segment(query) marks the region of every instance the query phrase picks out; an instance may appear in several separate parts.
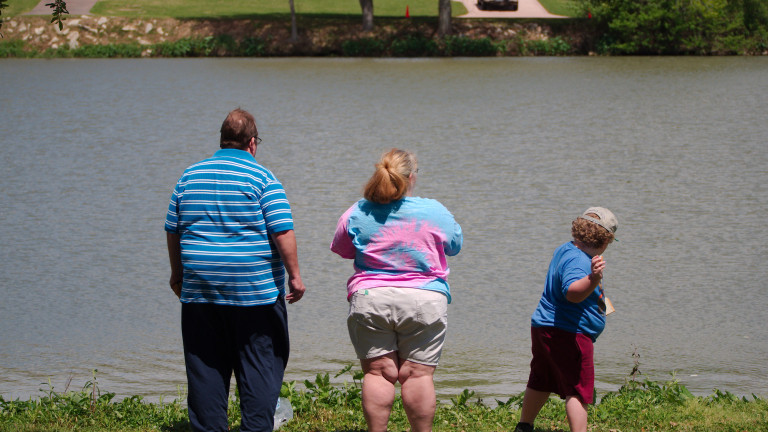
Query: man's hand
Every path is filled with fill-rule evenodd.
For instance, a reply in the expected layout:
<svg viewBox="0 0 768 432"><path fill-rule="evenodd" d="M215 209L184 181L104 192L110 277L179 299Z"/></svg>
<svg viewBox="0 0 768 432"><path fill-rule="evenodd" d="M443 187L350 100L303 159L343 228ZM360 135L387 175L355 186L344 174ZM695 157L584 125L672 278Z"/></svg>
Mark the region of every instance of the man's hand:
<svg viewBox="0 0 768 432"><path fill-rule="evenodd" d="M178 298L180 299L181 295L182 287L182 279L176 278L175 279L173 275L169 282L171 288Z"/></svg>
<svg viewBox="0 0 768 432"><path fill-rule="evenodd" d="M301 300L303 296L306 289L300 277L294 279L289 278L288 283L289 292L285 297L287 301L291 304Z"/></svg>
<svg viewBox="0 0 768 432"><path fill-rule="evenodd" d="M181 255L180 236L177 234L167 232L167 243L171 270L171 274L169 284L174 293L180 298L181 294L183 277L183 267L181 259Z"/></svg>
<svg viewBox="0 0 768 432"><path fill-rule="evenodd" d="M299 269L296 240L293 229L281 232L272 234L272 238L277 248L286 271L287 275L289 292L285 298L290 303L294 303L300 300L303 296L306 289L301 279Z"/></svg>

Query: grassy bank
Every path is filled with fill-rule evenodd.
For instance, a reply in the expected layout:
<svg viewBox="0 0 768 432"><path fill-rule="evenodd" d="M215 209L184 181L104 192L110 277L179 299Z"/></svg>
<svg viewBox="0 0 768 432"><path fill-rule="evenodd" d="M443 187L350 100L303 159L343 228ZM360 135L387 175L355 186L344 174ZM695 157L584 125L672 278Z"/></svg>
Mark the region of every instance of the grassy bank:
<svg viewBox="0 0 768 432"><path fill-rule="evenodd" d="M618 391L598 396L599 403L590 407L590 431L768 431L768 401L758 396L738 397L730 393L716 390L708 397L693 396L684 386L673 380L666 383L637 380L632 377ZM188 418L182 401L149 403L136 396L115 402L114 394L101 391L94 376L80 391L56 393L52 389L36 399L10 401L0 398L0 431L89 431L189 431ZM361 412L360 384L361 374L347 367L336 376L348 373L351 381L339 386L331 385L329 374L318 374L313 381L283 383L282 395L291 399L295 417L280 429L289 432L327 431L364 432L366 425ZM434 431L452 431L493 432L510 430L518 420L522 395L516 395L506 400L482 401L471 390L465 390L446 403L438 404ZM542 411L536 425L538 432L568 430L563 402L551 398ZM388 430L405 431L409 428L398 396ZM239 430L239 411L236 397L232 397L229 412L231 430Z"/></svg>

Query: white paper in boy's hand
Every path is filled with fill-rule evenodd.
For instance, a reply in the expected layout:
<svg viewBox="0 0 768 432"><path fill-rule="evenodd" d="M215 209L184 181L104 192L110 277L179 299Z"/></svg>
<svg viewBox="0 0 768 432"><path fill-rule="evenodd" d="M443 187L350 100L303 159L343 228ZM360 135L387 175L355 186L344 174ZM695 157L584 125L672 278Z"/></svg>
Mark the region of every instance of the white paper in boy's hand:
<svg viewBox="0 0 768 432"><path fill-rule="evenodd" d="M605 314L608 315L616 311L610 299L606 296L605 298L605 302L606 308Z"/></svg>

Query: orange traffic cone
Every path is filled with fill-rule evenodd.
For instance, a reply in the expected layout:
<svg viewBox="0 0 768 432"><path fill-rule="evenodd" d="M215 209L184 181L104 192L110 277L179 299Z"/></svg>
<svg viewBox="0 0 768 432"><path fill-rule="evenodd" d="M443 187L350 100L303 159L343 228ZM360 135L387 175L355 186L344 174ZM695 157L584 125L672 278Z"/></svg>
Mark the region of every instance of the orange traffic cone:
<svg viewBox="0 0 768 432"><path fill-rule="evenodd" d="M410 17L409 8L408 4L406 7L405 17L408 18Z"/></svg>

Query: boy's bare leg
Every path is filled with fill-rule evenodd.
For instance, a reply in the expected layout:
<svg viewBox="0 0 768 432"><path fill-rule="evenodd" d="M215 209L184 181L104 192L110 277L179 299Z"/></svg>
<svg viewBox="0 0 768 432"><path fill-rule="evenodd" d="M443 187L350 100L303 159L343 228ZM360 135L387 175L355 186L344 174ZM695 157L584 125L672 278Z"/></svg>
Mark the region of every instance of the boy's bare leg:
<svg viewBox="0 0 768 432"><path fill-rule="evenodd" d="M550 392L543 392L531 389L532 388L526 388L521 413L520 422L524 423L533 424L539 412L547 401L550 395Z"/></svg>
<svg viewBox="0 0 768 432"><path fill-rule="evenodd" d="M587 405L582 403L579 397L573 396L568 396L566 399L566 412L570 426L571 432L586 432L588 423L587 418L588 417L587 410Z"/></svg>
<svg viewBox="0 0 768 432"><path fill-rule="evenodd" d="M436 367L417 363L406 360L401 360L401 364L399 372L399 380L401 384L401 394L405 411L413 432L431 432L432 430L436 406L436 397L433 378Z"/></svg>
<svg viewBox="0 0 768 432"><path fill-rule="evenodd" d="M398 378L397 353L390 353L384 356L371 359L360 360L364 374L362 389L362 405L369 432L386 432L389 418L395 395L395 383Z"/></svg>

